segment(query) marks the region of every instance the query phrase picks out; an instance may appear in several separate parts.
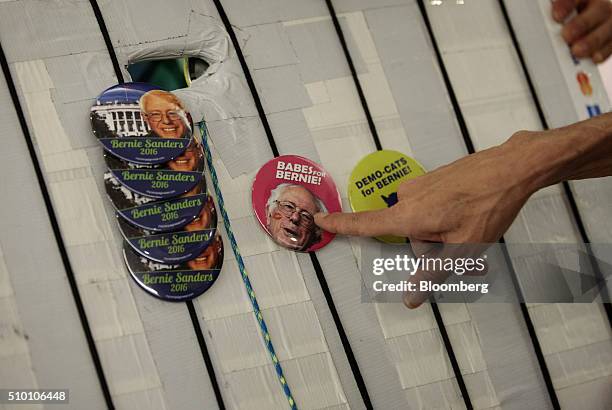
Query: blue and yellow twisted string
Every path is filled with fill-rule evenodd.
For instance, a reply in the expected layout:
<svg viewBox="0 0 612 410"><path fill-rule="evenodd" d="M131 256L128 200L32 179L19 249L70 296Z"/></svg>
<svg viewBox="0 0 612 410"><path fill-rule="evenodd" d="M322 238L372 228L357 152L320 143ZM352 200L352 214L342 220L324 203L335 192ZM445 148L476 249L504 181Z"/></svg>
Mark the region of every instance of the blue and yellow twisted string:
<svg viewBox="0 0 612 410"><path fill-rule="evenodd" d="M222 217L231 246L233 252L237 261L240 272L255 315L259 324L261 333L265 344L274 365L277 376L291 409L298 409L288 384L284 376L281 364L276 355L270 335L257 301L255 293L252 287L241 255L238 248L224 204L223 197L219 186L218 179L214 166L208 141L208 134L205 122L202 121L197 124L200 130L201 139L204 146L204 151L213 186L217 199L219 211Z"/></svg>

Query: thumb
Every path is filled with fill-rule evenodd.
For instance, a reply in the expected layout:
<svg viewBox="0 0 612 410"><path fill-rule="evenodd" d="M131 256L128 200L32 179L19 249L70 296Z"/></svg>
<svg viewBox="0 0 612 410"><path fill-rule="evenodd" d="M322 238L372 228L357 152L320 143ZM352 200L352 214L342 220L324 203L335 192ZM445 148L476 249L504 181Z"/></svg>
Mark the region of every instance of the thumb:
<svg viewBox="0 0 612 410"><path fill-rule="evenodd" d="M323 229L329 232L349 235L366 236L397 235L407 236L407 232L400 232L402 224L399 220L399 213L395 210L397 206L380 210L351 213L335 213L327 214L321 213L315 214L315 223Z"/></svg>

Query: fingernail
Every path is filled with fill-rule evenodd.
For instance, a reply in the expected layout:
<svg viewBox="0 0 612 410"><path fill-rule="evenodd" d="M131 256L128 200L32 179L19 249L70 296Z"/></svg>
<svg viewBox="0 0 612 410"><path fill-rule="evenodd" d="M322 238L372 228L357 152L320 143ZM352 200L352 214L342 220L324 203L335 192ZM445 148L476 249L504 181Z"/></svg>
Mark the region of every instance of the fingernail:
<svg viewBox="0 0 612 410"><path fill-rule="evenodd" d="M596 62L596 64L600 63L604 60L603 55L599 52L598 52L594 54L592 59L595 64Z"/></svg>
<svg viewBox="0 0 612 410"><path fill-rule="evenodd" d="M410 302L406 305L408 309L415 309L421 306L422 303L414 304Z"/></svg>
<svg viewBox="0 0 612 410"><path fill-rule="evenodd" d="M579 42L575 44L574 44L571 49L572 52L575 56L582 57L587 53L588 49L587 45L583 42Z"/></svg>
<svg viewBox="0 0 612 410"><path fill-rule="evenodd" d="M422 303L422 302L415 303L412 299L409 294L405 294L403 299L404 305L409 309L414 309L419 307Z"/></svg>

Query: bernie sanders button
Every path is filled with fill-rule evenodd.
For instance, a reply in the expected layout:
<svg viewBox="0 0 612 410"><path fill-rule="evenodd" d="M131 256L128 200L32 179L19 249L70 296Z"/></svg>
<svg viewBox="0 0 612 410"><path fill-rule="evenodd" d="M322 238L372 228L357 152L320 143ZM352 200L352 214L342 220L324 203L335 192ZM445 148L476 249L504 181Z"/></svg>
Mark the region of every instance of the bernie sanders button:
<svg viewBox="0 0 612 410"><path fill-rule="evenodd" d="M120 231L128 244L130 244L135 251L151 260L162 263L171 264L179 264L196 257L209 245L215 234L216 230L216 213L213 212L205 217L193 221L184 227L183 230L164 233L156 233L133 226L127 222L122 218L117 218Z"/></svg>
<svg viewBox="0 0 612 410"><path fill-rule="evenodd" d="M126 83L116 85L104 91L96 100L91 109L90 118L93 132L107 151L124 160L138 164L157 164L164 163L178 156L188 147L193 135L193 127L191 118L183 103L173 94L146 83Z"/></svg>
<svg viewBox="0 0 612 410"><path fill-rule="evenodd" d="M425 174L424 168L413 159L399 152L390 150L381 150L365 156L355 167L350 176L348 190L348 194L351 207L354 212L384 209L397 204L397 189L402 182L416 177ZM387 243L406 243L408 239L391 236L382 236L376 238Z"/></svg>
<svg viewBox="0 0 612 410"><path fill-rule="evenodd" d="M163 164L155 165L141 165L128 162L108 153L105 154L105 161L114 178L131 191L138 194L158 199L166 199L183 194L194 188L202 179L205 166L204 155L201 144L194 139L185 151L175 158Z"/></svg>
<svg viewBox="0 0 612 410"><path fill-rule="evenodd" d="M223 245L221 237L217 234L206 248L196 257L180 264L164 264L152 261L134 251L130 245L125 243L123 249L125 262L132 277L140 287L152 295L164 300L177 302L190 300L200 295L210 288L219 276L223 261Z"/></svg>
<svg viewBox="0 0 612 410"><path fill-rule="evenodd" d="M108 172L104 174L106 194L117 211L117 215L136 227L156 232L163 232L180 229L193 222L207 218L206 214L214 211L214 206L211 196L207 194L205 179L203 178L196 187L182 196L163 201L159 201L134 193L123 186L111 173Z"/></svg>
<svg viewBox="0 0 612 410"><path fill-rule="evenodd" d="M314 222L314 215L319 212L337 212L341 211L340 197L335 184L327 172L317 164L305 158L291 155L284 155L276 158L266 163L258 172L253 183L252 192L252 204L258 220L265 230L278 245L292 250L305 252L320 249L333 239L334 234L322 230Z"/></svg>

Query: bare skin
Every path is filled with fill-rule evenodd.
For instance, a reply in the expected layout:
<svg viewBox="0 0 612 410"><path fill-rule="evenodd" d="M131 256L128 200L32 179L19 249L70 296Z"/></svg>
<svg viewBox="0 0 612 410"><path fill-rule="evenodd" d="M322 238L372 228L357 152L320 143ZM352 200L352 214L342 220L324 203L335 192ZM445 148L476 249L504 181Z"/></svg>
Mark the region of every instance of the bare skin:
<svg viewBox="0 0 612 410"><path fill-rule="evenodd" d="M200 255L194 259L187 261L186 263L189 269L196 270L203 270L214 269L217 265L220 258L221 250L221 242L216 238L213 243L209 245L206 249L202 251Z"/></svg>
<svg viewBox="0 0 612 410"><path fill-rule="evenodd" d="M612 52L612 2L608 0L555 0L552 4L552 15L555 21L563 24L561 35L571 48L572 54L579 58L590 58L596 63L600 63L607 59ZM572 15L575 10L576 14Z"/></svg>
<svg viewBox="0 0 612 410"><path fill-rule="evenodd" d="M612 113L555 130L537 132L519 131L503 144L468 156L401 185L398 190L398 203L393 207L379 211L357 213L315 214L315 223L325 230L336 233L366 236L394 235L408 237L415 254L423 254L453 257L456 250L448 250L438 244L484 244L497 242L509 227L528 198L539 189L567 180L612 176ZM612 2L608 0L555 0L552 4L551 13L555 21L562 24L561 35L570 47L573 55L579 58L591 58L596 64L605 61L612 53ZM428 280L438 282L444 282L450 273L419 271L409 281ZM428 298L426 293L409 293L403 300L409 308L416 308ZM484 250L481 245L463 248L463 256L474 255ZM466 272L466 274L481 274L484 272Z"/></svg>
<svg viewBox="0 0 612 410"><path fill-rule="evenodd" d="M185 133L186 129L186 125L183 118L178 114L182 112L182 108L177 104L176 97L170 93L156 90L144 95L142 103L143 115L153 132L161 138L181 138ZM155 118L157 116L160 118Z"/></svg>
<svg viewBox="0 0 612 410"><path fill-rule="evenodd" d="M369 236L394 235L409 238L416 253L428 253L428 243L477 244L497 242L513 221L521 208L532 194L541 188L567 180L603 177L612 175L612 112L562 128L542 132L519 131L503 144L465 157L400 185L398 192L398 204L384 210L353 213L315 214L315 223L329 232L352 235ZM413 279L444 281L449 274L420 272ZM419 306L428 296L416 294L404 302L411 308Z"/></svg>
<svg viewBox="0 0 612 410"><path fill-rule="evenodd" d="M300 186L291 186L285 188L278 198L279 203L275 205L272 209L268 210L268 228L273 239L280 245L291 249L302 250L307 246L313 234L313 228L315 228L310 219L310 226L304 221L301 212L305 212L313 216L319 209L311 192ZM289 202L297 209L288 216L281 212L279 207L281 202Z"/></svg>

